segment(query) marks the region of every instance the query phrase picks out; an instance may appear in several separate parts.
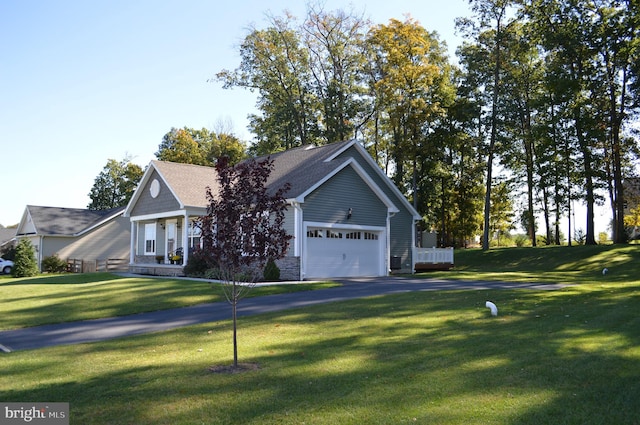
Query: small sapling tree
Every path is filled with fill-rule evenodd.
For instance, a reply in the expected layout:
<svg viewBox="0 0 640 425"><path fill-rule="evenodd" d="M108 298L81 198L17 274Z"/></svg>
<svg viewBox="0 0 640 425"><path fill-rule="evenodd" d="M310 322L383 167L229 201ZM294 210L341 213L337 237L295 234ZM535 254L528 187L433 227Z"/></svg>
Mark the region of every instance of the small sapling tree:
<svg viewBox="0 0 640 425"><path fill-rule="evenodd" d="M232 307L233 331L233 367L238 368L237 339L237 306L239 302L255 284L268 261L282 258L286 254L291 236L283 229L284 215L287 206L284 194L289 190L290 184L275 188L267 187L266 183L273 168L273 162L270 158L258 160L251 159L232 166L225 157L219 159L216 165L217 177L217 187L207 187L208 213L201 218L203 248L218 265L220 278L225 296Z"/></svg>

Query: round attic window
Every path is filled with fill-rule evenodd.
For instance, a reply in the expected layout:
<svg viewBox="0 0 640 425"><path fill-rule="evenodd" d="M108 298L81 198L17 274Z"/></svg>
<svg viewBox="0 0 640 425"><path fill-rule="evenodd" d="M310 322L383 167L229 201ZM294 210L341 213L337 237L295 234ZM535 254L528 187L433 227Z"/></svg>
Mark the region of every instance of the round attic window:
<svg viewBox="0 0 640 425"><path fill-rule="evenodd" d="M149 190L150 190L150 195L154 198L156 198L158 195L160 191L160 184L158 180L156 179L154 179L151 183Z"/></svg>

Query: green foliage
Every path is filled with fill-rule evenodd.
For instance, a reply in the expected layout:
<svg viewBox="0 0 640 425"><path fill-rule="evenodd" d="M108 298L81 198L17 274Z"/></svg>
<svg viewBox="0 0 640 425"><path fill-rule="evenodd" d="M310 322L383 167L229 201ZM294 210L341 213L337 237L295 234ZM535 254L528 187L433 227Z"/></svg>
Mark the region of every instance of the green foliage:
<svg viewBox="0 0 640 425"><path fill-rule="evenodd" d="M61 273L66 271L67 265L66 261L59 258L57 254L46 257L42 260L42 268L43 272L56 273Z"/></svg>
<svg viewBox="0 0 640 425"><path fill-rule="evenodd" d="M127 157L119 162L113 159L109 159L103 170L96 178L93 186L89 195L91 202L87 207L92 210L106 210L126 206L133 194L143 174L142 168L136 164L131 163L131 158Z"/></svg>
<svg viewBox="0 0 640 425"><path fill-rule="evenodd" d="M490 229L495 235L497 246L501 246L501 237L507 236L510 230L515 228L513 221L515 215L513 211L513 201L511 197L511 186L508 181L498 180L491 191L490 224Z"/></svg>
<svg viewBox="0 0 640 425"><path fill-rule="evenodd" d="M16 247L14 266L12 270L12 277L29 277L36 276L39 272L38 265L33 247L30 240L25 238L21 238Z"/></svg>
<svg viewBox="0 0 640 425"><path fill-rule="evenodd" d="M189 255L188 261L183 270L186 276L193 277L208 277L207 272L212 269L216 269L218 266L215 260L203 250L199 249L194 249Z"/></svg>
<svg viewBox="0 0 640 425"><path fill-rule="evenodd" d="M269 281L276 281L280 280L280 270L273 259L269 259L265 266L263 274L264 280Z"/></svg>
<svg viewBox="0 0 640 425"><path fill-rule="evenodd" d="M4 259L13 261L15 258L15 254L16 250L14 245L11 245L7 247L2 251L0 256Z"/></svg>
<svg viewBox="0 0 640 425"><path fill-rule="evenodd" d="M222 129L217 133L204 128L198 130L185 127L181 129L172 128L164 137L155 155L158 160L197 165L214 166L218 158L226 156L233 165L245 158L245 145L227 129Z"/></svg>
<svg viewBox="0 0 640 425"><path fill-rule="evenodd" d="M531 244L530 240L526 235L522 234L519 234L515 236L514 241L516 246L518 247L522 247L527 246Z"/></svg>
<svg viewBox="0 0 640 425"><path fill-rule="evenodd" d="M606 233L608 232L599 232L598 237L598 243L601 244L607 243L609 240L609 235Z"/></svg>

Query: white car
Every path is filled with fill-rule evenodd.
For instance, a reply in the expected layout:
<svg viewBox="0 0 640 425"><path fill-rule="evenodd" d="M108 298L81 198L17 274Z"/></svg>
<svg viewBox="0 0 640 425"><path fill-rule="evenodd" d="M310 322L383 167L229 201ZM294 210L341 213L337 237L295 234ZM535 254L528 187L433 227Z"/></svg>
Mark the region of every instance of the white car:
<svg viewBox="0 0 640 425"><path fill-rule="evenodd" d="M14 262L10 260L7 260L0 258L0 271L4 274L10 274L12 269L14 265Z"/></svg>

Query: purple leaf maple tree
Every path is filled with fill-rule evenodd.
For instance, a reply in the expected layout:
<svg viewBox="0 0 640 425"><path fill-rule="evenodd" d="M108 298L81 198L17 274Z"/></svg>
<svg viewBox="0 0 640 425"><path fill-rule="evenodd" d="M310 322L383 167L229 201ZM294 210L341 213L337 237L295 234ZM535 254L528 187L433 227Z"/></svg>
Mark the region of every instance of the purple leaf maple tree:
<svg viewBox="0 0 640 425"><path fill-rule="evenodd" d="M291 237L283 228L284 215L288 205L284 196L290 187L289 182L277 188L267 187L267 181L274 167L272 159L249 159L232 167L226 157L218 158L216 166L217 176L217 186L207 188L206 194L208 201L207 214L199 219L202 232L203 250L218 266L220 279L225 297L232 307L233 331L234 368L238 368L237 331L237 307L239 302L262 276L267 261L274 261L286 255Z"/></svg>

